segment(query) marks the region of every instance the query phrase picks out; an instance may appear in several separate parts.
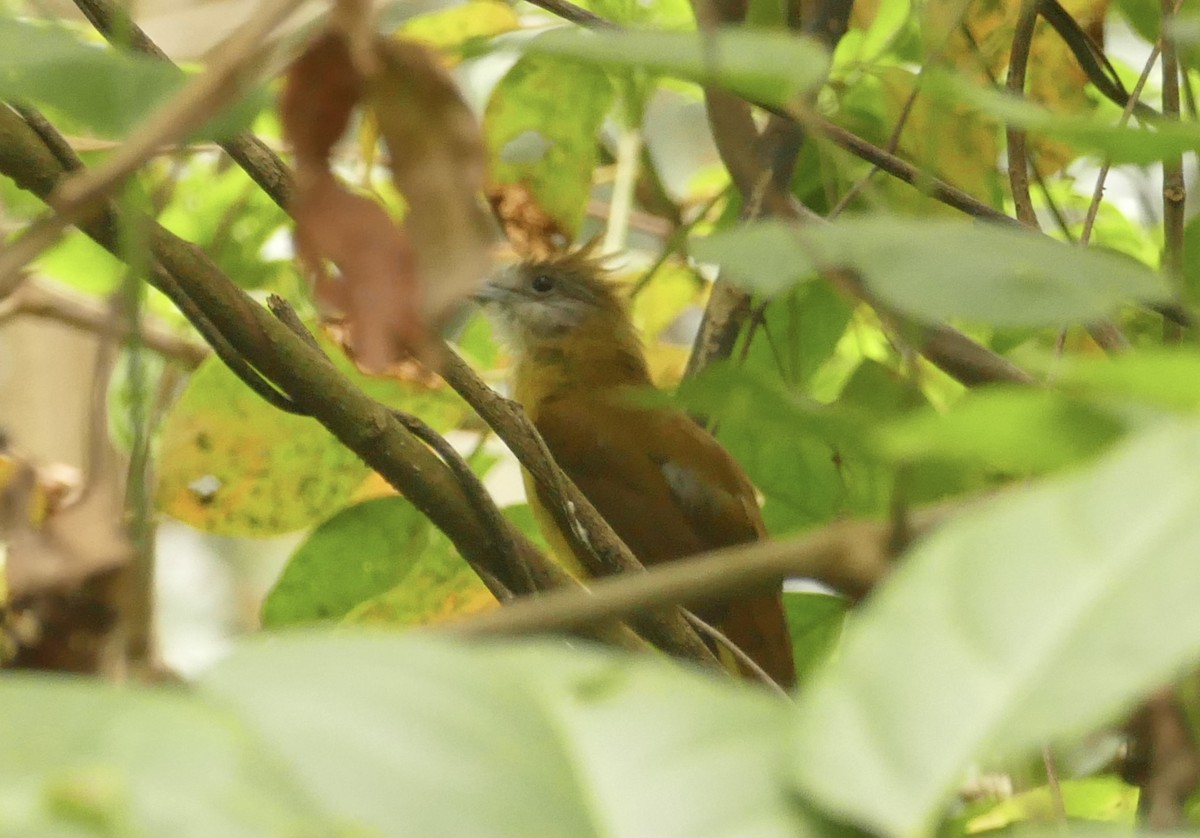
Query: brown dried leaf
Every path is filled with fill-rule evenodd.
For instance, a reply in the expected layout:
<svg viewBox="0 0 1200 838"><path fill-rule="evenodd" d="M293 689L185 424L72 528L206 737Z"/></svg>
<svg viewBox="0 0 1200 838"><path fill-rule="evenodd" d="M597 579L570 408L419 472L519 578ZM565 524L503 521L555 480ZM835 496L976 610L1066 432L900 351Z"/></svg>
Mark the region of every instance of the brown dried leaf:
<svg viewBox="0 0 1200 838"><path fill-rule="evenodd" d="M376 117L379 130L390 153L393 181L409 205L405 226L411 235L418 271L422 278L422 312L427 321L435 322L445 316L454 304L468 296L485 278L490 266L490 247L496 237L491 221L478 198L485 178L486 153L480 125L433 52L415 42L380 38L376 43L382 70L367 82L366 99Z"/></svg>
<svg viewBox="0 0 1200 838"><path fill-rule="evenodd" d="M487 195L495 215L499 218L507 238L519 258L529 260L545 259L562 252L572 239L554 217L544 210L528 187L523 184L510 184L493 187Z"/></svg>
<svg viewBox="0 0 1200 838"><path fill-rule="evenodd" d="M315 40L289 71L280 106L285 136L297 153L297 186L292 208L298 255L315 279L317 298L344 314L350 350L363 369L380 372L413 352L424 353L429 328L483 279L488 267L489 226L477 197L483 178L483 145L479 127L451 81L432 54L414 44L372 39L373 61L352 57L343 34L331 30ZM403 225L397 225L381 206L342 187L330 170L329 156L360 100L373 114L391 154L394 180L410 207ZM330 278L325 262L336 264L341 277ZM374 69L366 78L364 64Z"/></svg>
<svg viewBox="0 0 1200 838"><path fill-rule="evenodd" d="M319 301L345 314L349 349L365 370L379 372L421 347L427 333L420 315L420 285L414 252L406 232L395 224L383 208L366 198L347 191L327 172L298 192L292 206L296 225L297 251L316 277L315 290ZM323 268L323 259L328 259L338 266L341 276L333 279Z"/></svg>
<svg viewBox="0 0 1200 838"><path fill-rule="evenodd" d="M289 69L280 98L279 107L284 135L294 150L297 161L297 178L301 186L308 177L322 173L328 174L328 163L331 150L346 130L350 115L362 96L363 82L351 62L346 43L339 34L328 32L312 42L302 55L295 60Z"/></svg>

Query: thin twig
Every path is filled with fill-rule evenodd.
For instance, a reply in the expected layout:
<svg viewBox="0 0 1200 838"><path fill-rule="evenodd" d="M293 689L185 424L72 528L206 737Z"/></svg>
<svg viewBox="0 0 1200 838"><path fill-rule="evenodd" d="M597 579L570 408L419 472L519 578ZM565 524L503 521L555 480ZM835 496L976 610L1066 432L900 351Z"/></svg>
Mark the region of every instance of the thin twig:
<svg viewBox="0 0 1200 838"><path fill-rule="evenodd" d="M529 590L536 590L536 584L527 566L520 560L504 518L485 488L469 465L446 439L416 416L393 409L392 415L408 430L428 445L442 459L455 475L468 498L491 531L503 558L513 576L524 579ZM514 593L492 576L489 568L485 566L475 567L476 572L486 583L492 578L488 588L501 603L511 602L515 597Z"/></svg>
<svg viewBox="0 0 1200 838"><path fill-rule="evenodd" d="M1009 124L1006 128L1009 183L1018 220L1027 227L1040 231L1030 192L1028 175L1030 163L1025 129ZM1026 73L1037 19L1040 0L1023 0L1015 27L1011 48L1008 68L1007 87L1010 92L1018 96L1024 95Z"/></svg>
<svg viewBox="0 0 1200 838"><path fill-rule="evenodd" d="M242 132L219 144L279 207L287 209L292 189L293 178L290 171L273 151L262 140L247 132ZM128 49L152 56L170 64L170 59L121 8L109 0L74 0L75 5L110 43L118 49Z"/></svg>
<svg viewBox="0 0 1200 838"><path fill-rule="evenodd" d="M1181 155L1177 154L1164 159L1162 164L1163 174L1162 196L1163 200L1163 229L1164 243L1162 264L1169 278L1174 282L1179 300L1183 298L1182 287L1186 189ZM1161 48L1162 98L1163 117L1168 120L1178 121L1180 113L1180 69L1176 44L1171 30L1176 14L1176 4L1170 0L1161 0L1160 39ZM1181 331L1167 320L1164 324L1167 339L1176 342L1181 338Z"/></svg>
<svg viewBox="0 0 1200 838"><path fill-rule="evenodd" d="M685 617L701 636L707 637L719 647L723 648L730 653L744 670L754 676L756 680L773 691L785 698L791 698L786 690L767 673L754 659L738 646L726 635L726 634L685 608L683 612Z"/></svg>
<svg viewBox="0 0 1200 838"><path fill-rule="evenodd" d="M100 334L108 329L110 318L105 308L92 298L56 286L47 281L30 278L8 297L0 301L0 323L23 315L62 323L85 331ZM213 354L207 345L176 334L164 324L144 314L140 337L144 347L191 369ZM128 329L128 324L122 324L121 329Z"/></svg>
<svg viewBox="0 0 1200 838"><path fill-rule="evenodd" d="M1047 779L1047 784L1055 814L1055 820L1060 824L1065 825L1068 821L1060 780L1052 749L1047 745L1042 747L1042 757Z"/></svg>
<svg viewBox="0 0 1200 838"><path fill-rule="evenodd" d="M532 600L519 602L500 611L466 617L444 630L468 636L506 636L575 629L614 620L684 602L696 605L762 589L792 575L815 579L856 600L870 592L889 572L891 561L887 548L892 528L885 522L839 521L808 535L784 540L755 542L658 565L641 574L630 574L595 580L587 593L551 592ZM952 510L942 508L913 513L914 526L921 533L941 522Z"/></svg>

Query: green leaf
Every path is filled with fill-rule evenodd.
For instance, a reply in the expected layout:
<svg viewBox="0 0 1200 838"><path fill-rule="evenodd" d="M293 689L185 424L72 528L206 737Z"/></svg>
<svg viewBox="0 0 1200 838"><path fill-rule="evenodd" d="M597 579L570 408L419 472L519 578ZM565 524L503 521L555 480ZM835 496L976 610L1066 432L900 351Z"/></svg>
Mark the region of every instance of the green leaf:
<svg viewBox="0 0 1200 838"><path fill-rule="evenodd" d="M339 512L318 526L293 554L283 572L264 602L262 613L263 625L269 628L339 619L368 599L392 588L409 573L428 545L431 525L407 500L399 497L383 497L362 502Z"/></svg>
<svg viewBox="0 0 1200 838"><path fill-rule="evenodd" d="M282 231L290 219L239 167L230 167L222 157L209 159L193 159L175 178L174 200L158 215L159 222L177 235L200 246L223 272L243 288L269 288L279 290L276 277L295 275L292 260L285 258L266 259L263 253L264 245Z"/></svg>
<svg viewBox="0 0 1200 838"><path fill-rule="evenodd" d="M298 530L316 522L345 505L369 472L366 466L315 420L284 413L264 401L214 357L200 365L166 419L160 436L158 505L161 510L202 530L227 535L262 537Z"/></svg>
<svg viewBox="0 0 1200 838"><path fill-rule="evenodd" d="M484 117L484 129L489 151L490 173L493 184L525 184L543 209L568 231L578 231L591 193L593 173L597 162L597 133L614 100L613 87L607 75L597 68L576 66L565 71L561 62L530 54L520 59L493 90Z"/></svg>
<svg viewBox="0 0 1200 838"><path fill-rule="evenodd" d="M1127 425L1110 412L1090 403L1051 391L995 387L969 393L944 415L928 409L897 421L884 431L883 442L891 456L903 459L938 458L976 462L994 470L1021 473L1047 471L1094 456L1107 448L1122 435Z"/></svg>
<svg viewBox="0 0 1200 838"><path fill-rule="evenodd" d="M635 658L547 641L469 646L414 637L282 636L245 645L203 679L202 690L245 716L265 740L284 755L315 802L387 836L442 835L499 836L521 835L722 836L795 836L805 827L787 773L787 726L793 707L765 692L649 657Z"/></svg>
<svg viewBox="0 0 1200 838"><path fill-rule="evenodd" d="M843 451L861 451L864 437L863 426L858 416L821 405L793 393L761 373L723 363L710 366L698 376L682 383L675 397L680 406L708 415L718 426L718 439L727 447L766 498L763 514L769 531L778 534L827 521L848 507L857 509L855 492L860 486L847 484L847 474L837 465Z"/></svg>
<svg viewBox="0 0 1200 838"><path fill-rule="evenodd" d="M1031 369L1039 370L1065 392L1093 399L1105 399L1116 407L1130 403L1150 405L1176 411L1193 412L1200 407L1200 350L1185 346L1169 347L1148 347L1103 358L1046 356L1029 358Z"/></svg>
<svg viewBox="0 0 1200 838"><path fill-rule="evenodd" d="M798 682L803 683L809 674L828 659L841 635L847 609L846 601L840 597L821 593L784 591L783 601L792 642Z"/></svg>
<svg viewBox="0 0 1200 838"><path fill-rule="evenodd" d="M875 294L893 306L916 317L932 321L959 318L1000 326L1055 326L1098 319L1109 314L1121 304L1136 301L1163 301L1171 296L1171 287L1163 276L1126 257L1092 249L1074 247L1031 232L1006 227L950 221L926 221L881 217L864 217L823 225L795 226L776 221L758 222L711 236L710 253L739 251L746 241L760 241L768 234L774 261L793 264L792 275L806 274L819 266L825 269L845 268L857 272ZM755 285L757 274L744 269L733 273L751 290L764 290ZM776 293L780 287L772 282L769 289ZM764 234L762 227L775 228Z"/></svg>
<svg viewBox="0 0 1200 838"><path fill-rule="evenodd" d="M729 28L710 35L688 32L649 31L593 32L563 28L550 31L525 43L522 48L526 53L571 59L615 69L638 69L704 84L716 84L738 94L769 104L785 106L824 83L829 64L828 54L815 41L781 32Z"/></svg>
<svg viewBox="0 0 1200 838"><path fill-rule="evenodd" d="M717 263L730 274L730 279L738 284L769 297L775 296L792 288L803 281L815 278L816 272L810 260L795 258L796 238L792 227L784 223L769 222L748 224L739 228L691 240L691 252L697 260Z"/></svg>
<svg viewBox="0 0 1200 838"><path fill-rule="evenodd" d="M965 833L970 834L996 830L1021 822L1052 823L1058 819L1058 805L1054 798L1060 794L1062 808L1069 819L1122 823L1133 826L1137 810L1138 788L1123 783L1118 777L1109 775L1077 779L1063 779L1055 791L1044 785L999 802L987 810L972 817L963 825Z"/></svg>
<svg viewBox="0 0 1200 838"><path fill-rule="evenodd" d="M394 627L406 627L431 624L497 607L497 601L443 533L428 526L429 534L428 543L419 554L412 556L400 581L388 589L363 601L347 613L343 621L347 624Z"/></svg>
<svg viewBox="0 0 1200 838"><path fill-rule="evenodd" d="M644 0L585 0L581 5L602 17L631 28L655 28L668 29L685 28L694 29L695 23L690 4L685 0L655 0L649 3Z"/></svg>
<svg viewBox="0 0 1200 838"><path fill-rule="evenodd" d="M120 689L92 680L41 677L8 673L0 681L0 835L25 838L37 836L174 836L188 838L331 835L330 827L310 796L303 794L279 763L264 754L257 739L226 712L208 708L186 693L153 689Z"/></svg>
<svg viewBox="0 0 1200 838"><path fill-rule="evenodd" d="M5 59L0 71L0 97L50 106L81 122L83 126L106 136L121 137L183 85L186 76L171 64L145 57L118 52L109 48L83 42L63 26L23 22L9 17L0 19L0 53ZM248 125L264 102L261 90L241 105L218 116L199 133L206 138L231 134Z"/></svg>
<svg viewBox="0 0 1200 838"><path fill-rule="evenodd" d="M1200 471L1200 422L1166 422L1126 442L1089 469L1011 493L961 515L917 546L846 631L838 658L801 697L794 762L804 790L820 804L868 828L889 834L914 834L931 824L971 760L986 751L995 757L1029 751L1053 740L1085 732L1113 717L1200 656L1200 579L1193 560L1200 551Z"/></svg>

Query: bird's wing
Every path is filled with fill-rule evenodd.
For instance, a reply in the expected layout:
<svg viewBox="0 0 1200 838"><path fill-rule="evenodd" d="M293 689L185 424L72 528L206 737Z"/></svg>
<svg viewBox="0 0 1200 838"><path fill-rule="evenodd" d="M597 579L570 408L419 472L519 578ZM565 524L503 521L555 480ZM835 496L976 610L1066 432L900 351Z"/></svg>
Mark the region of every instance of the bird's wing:
<svg viewBox="0 0 1200 838"><path fill-rule="evenodd" d="M563 398L540 404L535 423L560 466L643 563L651 564L758 539L765 534L752 485L730 455L706 432L679 411L632 408L598 399L583 400ZM699 610L699 616L718 627L783 685L794 682L791 644L782 606L779 586L761 593L717 603Z"/></svg>
<svg viewBox="0 0 1200 838"><path fill-rule="evenodd" d="M650 564L702 551L707 546L682 509L655 455L650 422L631 419L628 410L615 410L602 400L555 399L540 406L535 424L561 468L567 474L644 564Z"/></svg>

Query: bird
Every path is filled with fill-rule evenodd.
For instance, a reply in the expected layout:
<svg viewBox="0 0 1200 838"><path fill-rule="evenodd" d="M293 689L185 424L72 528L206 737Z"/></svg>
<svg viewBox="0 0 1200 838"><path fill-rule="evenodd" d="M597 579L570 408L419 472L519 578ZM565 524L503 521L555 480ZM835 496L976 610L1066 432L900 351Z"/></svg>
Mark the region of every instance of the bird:
<svg viewBox="0 0 1200 838"><path fill-rule="evenodd" d="M643 348L624 293L589 246L502 267L475 295L512 357L512 394L542 436L555 461L645 566L765 538L766 534L753 484L735 460L712 435L677 407L630 398L631 391L653 387ZM781 687L791 688L795 680L792 648L782 602L782 588L779 584L697 609L697 616L719 629ZM536 482L526 470L522 475L534 517L560 563L583 580L588 576L558 527Z"/></svg>

